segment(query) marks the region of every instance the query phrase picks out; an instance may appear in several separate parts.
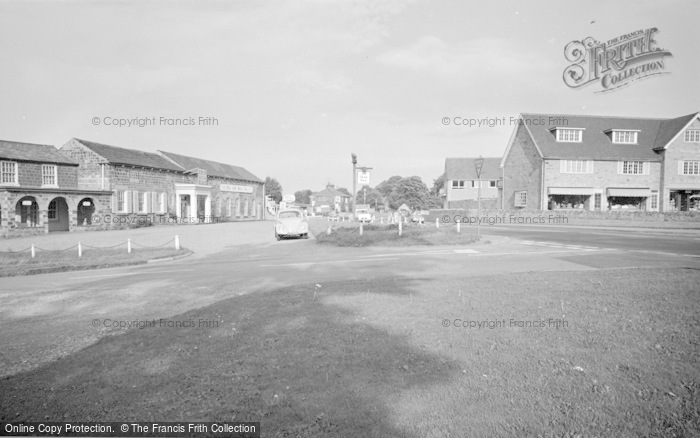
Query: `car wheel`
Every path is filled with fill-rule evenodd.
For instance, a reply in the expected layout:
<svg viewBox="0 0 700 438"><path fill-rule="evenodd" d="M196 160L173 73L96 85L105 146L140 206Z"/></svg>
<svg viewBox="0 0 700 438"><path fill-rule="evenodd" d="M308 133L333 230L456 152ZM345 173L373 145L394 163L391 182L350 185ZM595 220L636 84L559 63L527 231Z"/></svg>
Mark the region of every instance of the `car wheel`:
<svg viewBox="0 0 700 438"><path fill-rule="evenodd" d="M303 234L302 238L304 239L308 239L308 234Z"/></svg>
<svg viewBox="0 0 700 438"><path fill-rule="evenodd" d="M281 240L281 236L279 235L275 232L275 237L277 241L280 241Z"/></svg>

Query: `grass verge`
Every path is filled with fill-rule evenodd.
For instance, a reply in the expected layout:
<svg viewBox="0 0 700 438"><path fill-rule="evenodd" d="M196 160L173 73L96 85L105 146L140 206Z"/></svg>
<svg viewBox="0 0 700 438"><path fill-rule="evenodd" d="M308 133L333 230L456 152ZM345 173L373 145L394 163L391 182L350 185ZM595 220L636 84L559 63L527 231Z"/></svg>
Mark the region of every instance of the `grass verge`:
<svg viewBox="0 0 700 438"><path fill-rule="evenodd" d="M697 436L700 432L700 331L698 287L700 274L690 269L646 269L622 276L616 271L537 272L461 279L357 281L295 287L234 297L145 328L120 331L79 352L35 370L0 379L0 421L261 421L263 436L403 436ZM532 327L520 323L551 319L567 320L567 326ZM94 316L86 315L86 327ZM483 326L470 328L471 321Z"/></svg>
<svg viewBox="0 0 700 438"><path fill-rule="evenodd" d="M346 247L387 246L397 247L421 245L460 245L469 244L479 241L475 234L468 231L457 233L454 227L437 229L431 226L408 226L402 229L402 235L398 235L398 225L363 225L363 235L359 235L359 225L351 225L338 227L329 234L322 232L315 235L317 243Z"/></svg>
<svg viewBox="0 0 700 438"><path fill-rule="evenodd" d="M131 254L127 253L125 248L118 249L87 249L83 251L82 257L78 257L77 250L63 251L37 251L36 258L31 258L30 252L0 252L0 277L31 275L54 272L72 271L114 267L146 263L148 260L168 258L190 254L188 249L176 250L172 248L157 248L153 249L141 248L133 248Z"/></svg>

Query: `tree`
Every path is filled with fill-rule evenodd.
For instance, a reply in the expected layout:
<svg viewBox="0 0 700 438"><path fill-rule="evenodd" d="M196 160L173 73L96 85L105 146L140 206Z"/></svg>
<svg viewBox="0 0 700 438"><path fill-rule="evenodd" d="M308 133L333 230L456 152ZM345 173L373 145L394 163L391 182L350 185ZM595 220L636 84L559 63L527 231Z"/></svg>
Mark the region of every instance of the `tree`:
<svg viewBox="0 0 700 438"><path fill-rule="evenodd" d="M342 187L338 188L337 189L337 190L349 196L352 196L350 192L346 188Z"/></svg>
<svg viewBox="0 0 700 438"><path fill-rule="evenodd" d="M270 196L272 200L276 203L282 202L282 187L279 182L275 179L268 176L265 180L265 188L266 194Z"/></svg>
<svg viewBox="0 0 700 438"><path fill-rule="evenodd" d="M356 195L356 204L367 204L371 206L378 206L383 204L382 194L377 190L366 185L359 189ZM365 191L363 194L363 190Z"/></svg>
<svg viewBox="0 0 700 438"><path fill-rule="evenodd" d="M401 176L393 176L386 180L380 183L376 188L384 197L389 197L393 191L396 185L399 181L403 179Z"/></svg>
<svg viewBox="0 0 700 438"><path fill-rule="evenodd" d="M404 203L412 209L425 209L429 208L429 189L422 181L420 177L415 176L400 179L395 185L389 197L389 204L392 209L397 209Z"/></svg>
<svg viewBox="0 0 700 438"><path fill-rule="evenodd" d="M310 204L310 197L314 191L310 190L303 190L295 192L295 196L296 202L298 202L304 204Z"/></svg>
<svg viewBox="0 0 700 438"><path fill-rule="evenodd" d="M444 188L446 180L446 174L444 173L437 178L438 179L433 180L433 186L431 190L431 194L434 195L438 196L440 195L440 191Z"/></svg>

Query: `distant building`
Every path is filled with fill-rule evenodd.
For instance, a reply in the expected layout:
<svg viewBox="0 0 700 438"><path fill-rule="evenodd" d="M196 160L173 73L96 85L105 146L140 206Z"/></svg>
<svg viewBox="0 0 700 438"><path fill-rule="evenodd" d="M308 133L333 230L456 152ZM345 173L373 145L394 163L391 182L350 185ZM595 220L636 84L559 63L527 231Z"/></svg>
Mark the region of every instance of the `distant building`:
<svg viewBox="0 0 700 438"><path fill-rule="evenodd" d="M311 208L314 214L321 214L335 212L350 212L350 202L351 196L344 193L336 189L334 185L328 184L324 190L314 193L310 196Z"/></svg>
<svg viewBox="0 0 700 438"><path fill-rule="evenodd" d="M672 119L536 114L521 114L502 160L504 176L504 207L538 210L565 210L684 211L700 209L700 114L696 113Z"/></svg>
<svg viewBox="0 0 700 438"><path fill-rule="evenodd" d="M93 215L109 213L111 192L98 187L86 188L79 184L79 164L59 152L54 146L6 141L0 141L0 237L29 235L60 231L70 231L91 226Z"/></svg>
<svg viewBox="0 0 700 438"><path fill-rule="evenodd" d="M475 158L447 158L445 162L445 191L444 208L477 208L479 180L476 171ZM502 171L500 167L501 158L483 158L484 162L481 171L481 189L482 207L487 208L500 208L500 189L502 182Z"/></svg>

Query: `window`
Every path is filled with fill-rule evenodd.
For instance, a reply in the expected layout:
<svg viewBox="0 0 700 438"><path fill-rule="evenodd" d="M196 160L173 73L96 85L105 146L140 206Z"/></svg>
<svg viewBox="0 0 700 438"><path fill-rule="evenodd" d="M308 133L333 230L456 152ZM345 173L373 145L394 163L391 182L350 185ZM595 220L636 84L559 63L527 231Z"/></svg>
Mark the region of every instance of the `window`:
<svg viewBox="0 0 700 438"><path fill-rule="evenodd" d="M477 188L478 186L478 181L476 180L472 180L471 179L470 184L472 188Z"/></svg>
<svg viewBox="0 0 700 438"><path fill-rule="evenodd" d="M154 200L155 200L154 211L156 213L164 213L164 198L165 194L163 193L155 193Z"/></svg>
<svg viewBox="0 0 700 438"><path fill-rule="evenodd" d="M527 198L526 191L516 191L515 194L515 198L514 203L515 207L524 207L526 206Z"/></svg>
<svg viewBox="0 0 700 438"><path fill-rule="evenodd" d="M658 191L653 191L651 192L650 203L650 209L653 210L658 210Z"/></svg>
<svg viewBox="0 0 700 438"><path fill-rule="evenodd" d="M646 168L648 168L648 165L645 165L645 162L639 161L623 161L621 165L621 172L619 173L626 174L633 174L637 175L646 174Z"/></svg>
<svg viewBox="0 0 700 438"><path fill-rule="evenodd" d="M618 144L637 144L637 131L627 130L613 130L613 143Z"/></svg>
<svg viewBox="0 0 700 438"><path fill-rule="evenodd" d="M582 174L589 173L593 173L593 162L590 160L560 160L560 173Z"/></svg>
<svg viewBox="0 0 700 438"><path fill-rule="evenodd" d="M681 162L682 168L682 174L685 175L700 175L700 161L683 161Z"/></svg>
<svg viewBox="0 0 700 438"><path fill-rule="evenodd" d="M496 180L493 180L489 181L489 187L497 187L497 182Z"/></svg>
<svg viewBox="0 0 700 438"><path fill-rule="evenodd" d="M0 184L17 185L18 183L17 167L17 163L15 162L2 161L0 164Z"/></svg>
<svg viewBox="0 0 700 438"><path fill-rule="evenodd" d="M147 206L146 193L144 192L137 192L137 204L138 212L141 213L146 213Z"/></svg>
<svg viewBox="0 0 700 438"><path fill-rule="evenodd" d="M57 220L57 204L56 200L52 200L49 204L48 209L48 219L51 220Z"/></svg>
<svg viewBox="0 0 700 438"><path fill-rule="evenodd" d="M568 129L558 128L556 131L556 138L558 142L582 142L582 129Z"/></svg>
<svg viewBox="0 0 700 438"><path fill-rule="evenodd" d="M463 180L453 180L452 183L452 188L455 189L463 189L465 186L465 181Z"/></svg>
<svg viewBox="0 0 700 438"><path fill-rule="evenodd" d="M48 186L57 187L57 165L42 165L42 186Z"/></svg>
<svg viewBox="0 0 700 438"><path fill-rule="evenodd" d="M700 129L689 129L685 131L685 141L688 142L700 142Z"/></svg>
<svg viewBox="0 0 700 438"><path fill-rule="evenodd" d="M118 190L116 191L117 203L117 212L124 213L128 212L127 211L127 192L122 190Z"/></svg>

